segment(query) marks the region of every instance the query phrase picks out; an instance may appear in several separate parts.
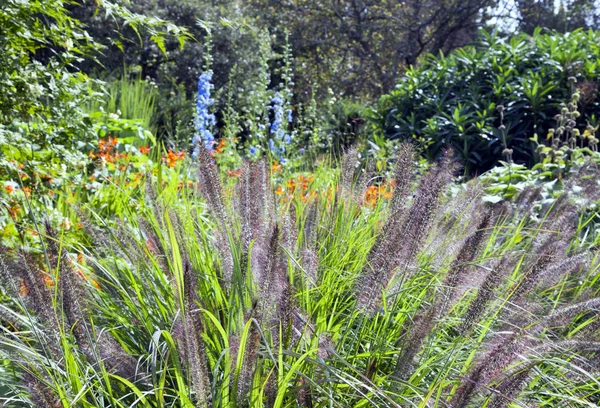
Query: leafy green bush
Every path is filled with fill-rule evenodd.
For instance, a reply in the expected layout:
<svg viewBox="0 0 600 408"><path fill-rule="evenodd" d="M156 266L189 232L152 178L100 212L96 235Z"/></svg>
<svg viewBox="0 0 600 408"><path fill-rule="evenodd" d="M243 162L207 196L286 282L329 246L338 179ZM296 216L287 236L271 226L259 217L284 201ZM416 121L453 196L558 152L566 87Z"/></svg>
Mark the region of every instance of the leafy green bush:
<svg viewBox="0 0 600 408"><path fill-rule="evenodd" d="M600 108L596 79L600 73L600 33L592 31L577 31L565 34L550 33L545 35L538 30L533 36L521 35L506 39L494 34L482 33L483 37L479 44L461 49L447 56L429 57L421 66L409 70L399 81L395 90L381 98L371 117L376 134L395 139L413 139L422 144L425 154L430 158L436 157L446 146L453 146L462 157L469 173L476 174L488 170L501 159L506 148L512 149L514 162L533 166L538 160L535 144L529 140L537 133L541 140L555 123L554 118L560 111L559 102L571 100L571 94L576 90L580 93L579 106L580 117L576 119L577 127L585 128L588 122L595 127ZM503 122L497 109L500 104L505 107ZM569 82L570 77L576 78L576 83Z"/></svg>

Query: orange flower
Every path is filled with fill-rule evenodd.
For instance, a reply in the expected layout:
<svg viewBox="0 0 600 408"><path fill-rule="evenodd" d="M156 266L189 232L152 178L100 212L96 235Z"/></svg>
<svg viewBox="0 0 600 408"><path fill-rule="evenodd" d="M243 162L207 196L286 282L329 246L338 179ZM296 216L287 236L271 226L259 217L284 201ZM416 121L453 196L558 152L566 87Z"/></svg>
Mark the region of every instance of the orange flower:
<svg viewBox="0 0 600 408"><path fill-rule="evenodd" d="M149 154L150 150L151 149L147 146L143 146L139 148L140 153L145 154Z"/></svg>
<svg viewBox="0 0 600 408"><path fill-rule="evenodd" d="M240 176L242 172L242 170L241 169L238 169L234 170L228 170L227 172L227 176L230 177L236 178Z"/></svg>
<svg viewBox="0 0 600 408"><path fill-rule="evenodd" d="M226 143L225 139L222 138L219 142L219 143L215 149L215 153L222 153L225 147Z"/></svg>
<svg viewBox="0 0 600 408"><path fill-rule="evenodd" d="M282 170L282 166L278 163L274 162L272 165L272 171L275 172L281 172Z"/></svg>
<svg viewBox="0 0 600 408"><path fill-rule="evenodd" d="M29 291L25 284L26 283L22 280L21 279L20 286L19 295L22 296L28 295Z"/></svg>
<svg viewBox="0 0 600 408"><path fill-rule="evenodd" d="M24 186L22 189L25 195L25 196L29 198L31 194L31 188L27 186Z"/></svg>
<svg viewBox="0 0 600 408"><path fill-rule="evenodd" d="M364 204L371 207L377 204L379 190L378 187L374 185L370 185L367 189L363 200Z"/></svg>
<svg viewBox="0 0 600 408"><path fill-rule="evenodd" d="M286 187L287 187L289 191L290 189L290 193L294 193L296 187L295 182L293 179L289 179L287 183L286 182Z"/></svg>
<svg viewBox="0 0 600 408"><path fill-rule="evenodd" d="M182 151L178 153L174 152L170 149L167 154L166 161L167 167L172 168L176 167L177 163L179 160L183 160L185 153Z"/></svg>
<svg viewBox="0 0 600 408"><path fill-rule="evenodd" d="M9 216L10 214L11 218L16 219L18 214L19 214L20 210L19 206L15 204L14 204L8 208Z"/></svg>
<svg viewBox="0 0 600 408"><path fill-rule="evenodd" d="M15 190L13 186L9 184L8 184L6 185L5 186L5 190L10 194L12 194L14 191Z"/></svg>
<svg viewBox="0 0 600 408"><path fill-rule="evenodd" d="M276 190L275 191L276 194L280 196L284 194L284 190L282 186L278 186Z"/></svg>
<svg viewBox="0 0 600 408"><path fill-rule="evenodd" d="M382 191L381 196L385 199L391 199L392 195L392 191L388 188L384 186L383 189L383 193Z"/></svg>
<svg viewBox="0 0 600 408"><path fill-rule="evenodd" d="M46 287L53 287L54 285L54 281L50 275L44 272L41 272L44 283Z"/></svg>

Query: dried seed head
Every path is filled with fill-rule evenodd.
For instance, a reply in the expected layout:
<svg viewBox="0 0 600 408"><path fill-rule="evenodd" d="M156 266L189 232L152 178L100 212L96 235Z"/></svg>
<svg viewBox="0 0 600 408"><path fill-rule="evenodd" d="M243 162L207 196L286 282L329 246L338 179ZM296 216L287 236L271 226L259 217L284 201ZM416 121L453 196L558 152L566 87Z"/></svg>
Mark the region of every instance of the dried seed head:
<svg viewBox="0 0 600 408"><path fill-rule="evenodd" d="M137 363L136 359L130 355L126 353L122 346L112 337L109 334L99 335L96 341L96 347L98 348L99 356L107 370L112 373L131 381L135 380L138 376Z"/></svg>
<svg viewBox="0 0 600 408"><path fill-rule="evenodd" d="M488 210L478 223L475 232L470 235L464 242L459 251L457 256L450 266L450 269L444 281L443 286L448 289L446 298L439 307L440 314L445 314L452 304L456 299L458 291L457 284L463 280L465 275L470 269L470 265L473 261L483 246L489 234L489 229L491 225L492 217L492 212Z"/></svg>
<svg viewBox="0 0 600 408"><path fill-rule="evenodd" d="M435 325L435 318L438 314L438 311L434 305L429 308L426 313L418 317L407 332L404 340L400 342L402 348L396 362L396 366L394 372L394 376L402 380L408 379L412 374L413 370L412 365L414 358L421 349L423 342Z"/></svg>
<svg viewBox="0 0 600 408"><path fill-rule="evenodd" d="M376 310L381 300L382 292L397 273L410 274L411 266L417 255L421 251L443 191L450 181L455 167L450 159L451 153L447 152L442 159L421 181L412 204L403 223L397 226L394 220L388 221L391 226L383 229L387 234L380 237L369 253L369 261L363 270L356 284L357 303L356 307L363 312L372 313Z"/></svg>
<svg viewBox="0 0 600 408"><path fill-rule="evenodd" d="M458 329L458 333L465 335L470 330L481 315L483 315L487 307L494 298L495 292L500 284L510 273L514 267L514 260L507 256L494 264L482 283L474 300L470 303L468 308L462 319L462 322Z"/></svg>
<svg viewBox="0 0 600 408"><path fill-rule="evenodd" d="M187 367L191 375L193 389L199 406L208 406L211 398L210 383L210 379L208 369L208 361L202 336L204 329L204 325L200 313L196 304L197 300L197 276L189 260L184 258L183 263L183 275L184 287L183 291L184 299L184 308L182 321L183 337L183 345L185 352Z"/></svg>
<svg viewBox="0 0 600 408"><path fill-rule="evenodd" d="M396 167L393 180L396 186L390 203L390 213L392 218L401 218L407 202L410 191L414 167L414 149L412 145L408 143L402 143L400 146L398 156L396 162Z"/></svg>
<svg viewBox="0 0 600 408"><path fill-rule="evenodd" d="M312 201L305 210L306 214L307 214L304 220L303 228L302 241L302 248L311 248L314 246L314 242L316 241L319 216L319 210L318 206L317 201Z"/></svg>
<svg viewBox="0 0 600 408"><path fill-rule="evenodd" d="M507 367L518 358L525 346L523 340L514 333L507 337L495 347L481 358L479 362L475 365L467 377L462 381L460 386L451 401L452 408L464 408L468 407L475 393L483 386L487 385L490 381L498 376Z"/></svg>
<svg viewBox="0 0 600 408"><path fill-rule="evenodd" d="M60 400L49 386L39 379L30 374L26 374L24 378L24 383L29 390L31 399L35 407L44 408L55 408L63 406Z"/></svg>
<svg viewBox="0 0 600 408"><path fill-rule="evenodd" d="M224 204L221 181L215 162L206 148L200 148L198 158L198 179L201 192L209 205L209 209L219 223L222 229L225 229L228 224L228 219Z"/></svg>
<svg viewBox="0 0 600 408"><path fill-rule="evenodd" d="M318 282L318 278L317 274L319 266L319 261L317 253L311 249L304 249L301 253L302 269L306 277L306 281L309 287L315 287Z"/></svg>
<svg viewBox="0 0 600 408"><path fill-rule="evenodd" d="M339 184L340 188L338 192L338 198L345 197L350 197L352 193L358 161L358 151L356 147L352 146L344 152L342 159Z"/></svg>
<svg viewBox="0 0 600 408"><path fill-rule="evenodd" d="M507 408L510 404L515 402L529 380L530 372L536 364L532 363L520 368L520 369L505 378L495 390L490 402L486 407L493 408Z"/></svg>
<svg viewBox="0 0 600 408"><path fill-rule="evenodd" d="M245 347L242 365L237 380L237 399L239 403L245 400L250 394L254 376L258 367L257 362L260 343L260 334L256 322L252 322L248 335Z"/></svg>

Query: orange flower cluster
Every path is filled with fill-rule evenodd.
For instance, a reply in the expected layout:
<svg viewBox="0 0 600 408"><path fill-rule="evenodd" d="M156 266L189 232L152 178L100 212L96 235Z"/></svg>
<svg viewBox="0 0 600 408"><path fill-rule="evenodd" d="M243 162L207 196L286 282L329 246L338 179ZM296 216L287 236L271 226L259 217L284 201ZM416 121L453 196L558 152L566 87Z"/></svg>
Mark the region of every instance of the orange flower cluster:
<svg viewBox="0 0 600 408"><path fill-rule="evenodd" d="M218 144L215 148L214 150L214 154L218 154L223 153L224 149L226 145L226 142L224 138L221 138Z"/></svg>
<svg viewBox="0 0 600 408"><path fill-rule="evenodd" d="M275 162L273 162L272 167L272 172L274 173L281 172L283 170L281 165L279 163Z"/></svg>
<svg viewBox="0 0 600 408"><path fill-rule="evenodd" d="M280 196L285 196L285 198L291 199L294 195L298 195L302 202L306 202L315 199L317 195L317 191L309 188L311 183L314 179L314 175L305 176L301 174L295 178L291 178L286 182L285 186L280 185L276 190L275 193Z"/></svg>
<svg viewBox="0 0 600 408"><path fill-rule="evenodd" d="M363 199L363 204L369 207L373 207L377 204L380 199L389 199L392 197L393 185L390 183L385 182L379 185L370 185L366 190Z"/></svg>
<svg viewBox="0 0 600 408"><path fill-rule="evenodd" d="M163 160L169 168L173 168L177 166L177 162L184 159L185 155L184 151L179 152L175 152L171 150L169 150L166 157L163 157Z"/></svg>
<svg viewBox="0 0 600 408"><path fill-rule="evenodd" d="M242 172L242 170L240 169L237 169L233 170L228 170L227 172L227 176L231 178L237 178L241 176Z"/></svg>
<svg viewBox="0 0 600 408"><path fill-rule="evenodd" d="M90 150L89 156L92 160L98 158L107 163L113 163L120 159L125 159L128 157L128 153L122 154L116 150L118 143L117 139L109 136L107 139L102 139L98 141L98 152L96 153Z"/></svg>
<svg viewBox="0 0 600 408"><path fill-rule="evenodd" d="M150 148L147 146L141 146L139 149L140 153L145 154L149 154L150 152Z"/></svg>

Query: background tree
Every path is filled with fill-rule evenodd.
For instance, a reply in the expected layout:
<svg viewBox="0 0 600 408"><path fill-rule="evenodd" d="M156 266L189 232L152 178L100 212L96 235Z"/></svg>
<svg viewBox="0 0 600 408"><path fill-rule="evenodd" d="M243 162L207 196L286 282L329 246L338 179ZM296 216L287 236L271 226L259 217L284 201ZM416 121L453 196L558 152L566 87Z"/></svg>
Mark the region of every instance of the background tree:
<svg viewBox="0 0 600 408"><path fill-rule="evenodd" d="M343 95L361 95L373 97L392 88L397 78L407 66L414 65L423 54L430 53L446 52L471 42L485 17L486 9L496 4L496 0L437 1L355 0L307 0L301 1L279 0L251 0L259 21L263 24L278 30L289 29L291 33L291 42L300 67L299 71L303 73L301 80L315 80L325 87L335 88Z"/></svg>

